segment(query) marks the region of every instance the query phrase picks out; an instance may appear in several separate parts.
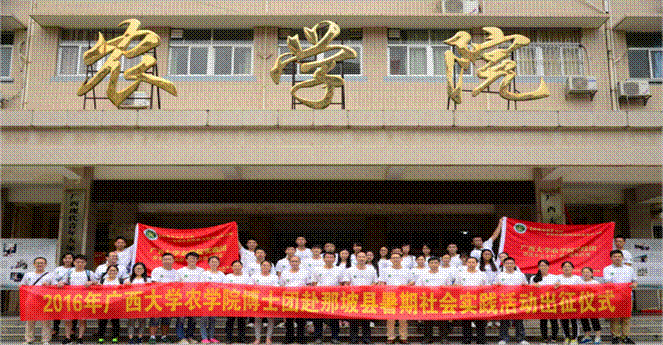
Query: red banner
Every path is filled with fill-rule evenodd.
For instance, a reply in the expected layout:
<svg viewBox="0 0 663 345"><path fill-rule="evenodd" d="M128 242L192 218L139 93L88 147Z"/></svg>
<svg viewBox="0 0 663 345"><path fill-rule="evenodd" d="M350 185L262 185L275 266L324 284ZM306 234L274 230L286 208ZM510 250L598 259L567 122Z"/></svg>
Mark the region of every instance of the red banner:
<svg viewBox="0 0 663 345"><path fill-rule="evenodd" d="M602 276L602 269L611 264L609 253L612 249L615 222L590 225L565 225L537 223L507 218L503 219L500 252L506 252L516 260L516 264L523 273L535 274L538 270L538 260L545 259L550 261L550 274L561 274L561 264L565 261L571 261L574 265L574 275L580 275L582 267L592 267L595 276Z"/></svg>
<svg viewBox="0 0 663 345"><path fill-rule="evenodd" d="M631 313L631 284L605 284L560 286L492 286L472 287L452 286L432 287L410 286L344 286L324 287L310 286L295 288L207 283L152 283L123 286L62 287L52 286L20 286L20 320L137 318L159 317L210 316L283 317L288 318L395 319L526 319L603 318L628 317Z"/></svg>
<svg viewBox="0 0 663 345"><path fill-rule="evenodd" d="M185 255L190 252L197 252L200 256L199 266L208 269L207 260L210 256L217 256L221 259L219 270L228 273L232 272L231 263L239 258L237 224L232 222L207 228L193 229L169 229L150 226L138 223L135 232L136 253L134 262L144 262L149 273L155 268L161 266L161 258L164 253L169 252L175 256L175 264L172 266L176 269L186 266Z"/></svg>

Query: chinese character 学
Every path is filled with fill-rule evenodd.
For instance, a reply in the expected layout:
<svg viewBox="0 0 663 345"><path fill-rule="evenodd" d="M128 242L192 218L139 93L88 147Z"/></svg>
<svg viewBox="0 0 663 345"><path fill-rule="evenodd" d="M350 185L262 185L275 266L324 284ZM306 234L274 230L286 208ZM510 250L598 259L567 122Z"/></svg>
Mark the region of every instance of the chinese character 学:
<svg viewBox="0 0 663 345"><path fill-rule="evenodd" d="M107 96L112 103L119 108L123 101L127 99L138 87L142 81L152 84L176 96L177 92L173 83L157 76L144 73L150 68L156 64L156 58L149 55L143 55L140 63L126 70L123 75L125 80L135 80L129 86L118 92L116 87L121 70L120 58L123 56L127 59L139 56L156 47L160 44L160 39L157 34L149 30L137 30L141 23L135 19L130 19L122 22L118 26L127 25L126 31L120 36L106 41L101 32L95 45L89 50L85 52L83 57L86 65L91 65L108 55L107 59L95 75L80 86L77 92L77 96L82 96L92 89L110 73L110 79L107 90ZM139 37L143 37L135 47L127 49L131 42Z"/></svg>
<svg viewBox="0 0 663 345"><path fill-rule="evenodd" d="M486 40L481 44L471 43L471 35L464 31L460 31L444 42L457 50L461 57L456 56L451 50L445 51L445 57L448 95L455 103L462 103L461 97L463 72L479 60L485 61L484 65L477 70L477 76L485 80L472 90L472 96L476 96L498 79L503 76L499 86L499 94L507 100L520 101L533 100L548 97L550 93L542 77L538 89L532 92L524 93L519 93L510 91L510 85L516 75L516 62L507 58L513 51L530 43L529 38L517 34L505 36L500 28L492 27L486 27L482 29L488 33ZM460 67L458 83L454 83L453 72L456 62ZM485 51L506 42L512 42L507 48L499 48L489 51Z"/></svg>
<svg viewBox="0 0 663 345"><path fill-rule="evenodd" d="M303 28L307 40L312 46L303 50L299 40L299 35L289 36L286 43L291 52L282 54L277 58L270 74L273 81L278 84L285 67L292 62L300 63L301 72L306 73L314 70L312 79L297 83L291 89L292 96L303 104L314 109L323 109L329 106L334 94L334 88L344 86L344 81L341 77L326 74L336 66L336 62L356 58L357 54L355 50L347 46L330 44L340 33L340 28L337 24L330 21L323 21L310 28ZM317 100L310 100L299 97L296 93L299 89L315 87L322 84L325 91L324 98ZM336 54L320 60L301 63L301 60L332 50L339 50ZM317 30L326 25L328 29L322 38L318 37Z"/></svg>

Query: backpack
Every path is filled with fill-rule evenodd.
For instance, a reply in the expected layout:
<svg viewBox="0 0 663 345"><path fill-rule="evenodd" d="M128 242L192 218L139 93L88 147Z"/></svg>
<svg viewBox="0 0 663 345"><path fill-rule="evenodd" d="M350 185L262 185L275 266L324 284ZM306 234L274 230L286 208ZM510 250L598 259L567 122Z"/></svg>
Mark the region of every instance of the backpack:
<svg viewBox="0 0 663 345"><path fill-rule="evenodd" d="M73 267L72 269L68 270L67 274L67 278L66 281L68 285L70 283L70 279L71 273L73 271ZM86 275L87 277L87 281L91 281L92 280L91 277L92 272L88 270L85 270Z"/></svg>

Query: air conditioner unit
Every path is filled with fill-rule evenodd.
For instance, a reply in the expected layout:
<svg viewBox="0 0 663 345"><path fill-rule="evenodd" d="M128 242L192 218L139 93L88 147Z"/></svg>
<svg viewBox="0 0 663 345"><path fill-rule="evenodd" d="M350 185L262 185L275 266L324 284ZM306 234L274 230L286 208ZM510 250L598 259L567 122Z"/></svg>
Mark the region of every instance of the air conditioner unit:
<svg viewBox="0 0 663 345"><path fill-rule="evenodd" d="M182 39L183 37L183 29L171 29L171 39Z"/></svg>
<svg viewBox="0 0 663 345"><path fill-rule="evenodd" d="M595 77L587 76L569 76L566 81L566 94L589 94L592 100L594 95L597 91L597 81Z"/></svg>
<svg viewBox="0 0 663 345"><path fill-rule="evenodd" d="M147 109L150 105L150 100L148 96L147 92L141 91L135 91L124 101L121 103L120 108L127 109Z"/></svg>
<svg viewBox="0 0 663 345"><path fill-rule="evenodd" d="M647 100L651 97L651 93L649 87L649 82L646 80L627 80L618 83L619 97L621 99L643 99L644 105L646 105Z"/></svg>
<svg viewBox="0 0 663 345"><path fill-rule="evenodd" d="M389 29L388 32L388 38L391 39L401 39L401 30L399 29Z"/></svg>
<svg viewBox="0 0 663 345"><path fill-rule="evenodd" d="M479 13L479 0L442 0L441 6L444 10L444 13Z"/></svg>

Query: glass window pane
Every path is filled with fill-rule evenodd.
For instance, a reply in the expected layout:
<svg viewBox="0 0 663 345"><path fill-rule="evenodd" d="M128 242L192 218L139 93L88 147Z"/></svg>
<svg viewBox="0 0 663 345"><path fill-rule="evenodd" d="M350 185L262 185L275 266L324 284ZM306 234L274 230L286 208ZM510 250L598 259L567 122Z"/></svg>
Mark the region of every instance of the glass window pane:
<svg viewBox="0 0 663 345"><path fill-rule="evenodd" d="M406 64L407 54L406 47L389 47L390 63L390 75L406 75Z"/></svg>
<svg viewBox="0 0 663 345"><path fill-rule="evenodd" d="M583 75L581 52L580 48L574 47L566 47L562 49L564 68L565 75Z"/></svg>
<svg viewBox="0 0 663 345"><path fill-rule="evenodd" d="M341 64L343 64L343 71L344 75L360 75L361 73L360 63L361 55L361 47L355 46L351 46L357 53L357 58L353 59L347 59L341 62L337 62L336 66L328 73L330 74L341 75ZM339 52L339 50L334 50L328 51L324 53L324 58L329 57Z"/></svg>
<svg viewBox="0 0 663 345"><path fill-rule="evenodd" d="M630 78L650 78L650 66L649 62L648 51L643 49L643 50L628 50L629 68Z"/></svg>
<svg viewBox="0 0 663 345"><path fill-rule="evenodd" d="M126 57L123 57L124 62L123 60L124 71L128 70L128 69L137 65L142 61L142 56L138 56L130 59L126 59Z"/></svg>
<svg viewBox="0 0 663 345"><path fill-rule="evenodd" d="M215 75L230 75L232 70L231 71L232 59L232 48L227 46L216 46L215 49Z"/></svg>
<svg viewBox="0 0 663 345"><path fill-rule="evenodd" d="M659 51L651 51L651 56L652 76L654 78L663 78L663 51L657 50Z"/></svg>
<svg viewBox="0 0 663 345"><path fill-rule="evenodd" d="M183 31L182 40L187 41L210 41L211 39L211 30L193 30L187 29Z"/></svg>
<svg viewBox="0 0 663 345"><path fill-rule="evenodd" d="M561 75L560 46L542 45L541 47L543 55L544 76L557 76Z"/></svg>
<svg viewBox="0 0 663 345"><path fill-rule="evenodd" d="M451 30L431 30L431 43L434 44L440 44L444 41L454 36L455 32Z"/></svg>
<svg viewBox="0 0 663 345"><path fill-rule="evenodd" d="M6 77L10 77L11 60L12 48L10 47L1 47L0 50L0 76Z"/></svg>
<svg viewBox="0 0 663 345"><path fill-rule="evenodd" d="M64 75L73 75L77 74L78 64L79 46L64 46L60 48L60 63L59 74Z"/></svg>
<svg viewBox="0 0 663 345"><path fill-rule="evenodd" d="M176 75L186 75L188 72L188 47L171 47L170 72L171 74Z"/></svg>
<svg viewBox="0 0 663 345"><path fill-rule="evenodd" d="M213 40L220 41L253 41L253 30L243 30L223 29L213 30Z"/></svg>
<svg viewBox="0 0 663 345"><path fill-rule="evenodd" d="M294 71L294 67L295 67L293 63L289 63L284 69L282 75L292 75L292 74ZM290 52L289 48L286 46L279 46L279 55Z"/></svg>
<svg viewBox="0 0 663 345"><path fill-rule="evenodd" d="M234 74L250 74L251 66L251 62L252 56L250 47L235 47L234 70Z"/></svg>
<svg viewBox="0 0 663 345"><path fill-rule="evenodd" d="M522 47L517 50L518 58L518 66L520 75L537 75L536 68L536 49L533 47Z"/></svg>
<svg viewBox="0 0 663 345"><path fill-rule="evenodd" d="M446 47L440 46L442 47L433 47L433 51L434 75L445 75L446 73L445 51L449 50L451 47Z"/></svg>
<svg viewBox="0 0 663 345"><path fill-rule="evenodd" d="M13 32L9 31L2 31L1 34L0 44L5 45L13 45L14 41L14 36Z"/></svg>
<svg viewBox="0 0 663 345"><path fill-rule="evenodd" d="M427 60L426 52L426 48L410 48L409 51L410 58L409 65L409 69L410 75L423 75L427 74L427 68L426 64Z"/></svg>
<svg viewBox="0 0 663 345"><path fill-rule="evenodd" d="M428 34L428 30L404 30L402 31L403 39L406 43L425 44L429 43Z"/></svg>
<svg viewBox="0 0 663 345"><path fill-rule="evenodd" d="M207 61L208 47L191 47L191 53L190 74L194 75L201 75L207 73Z"/></svg>

